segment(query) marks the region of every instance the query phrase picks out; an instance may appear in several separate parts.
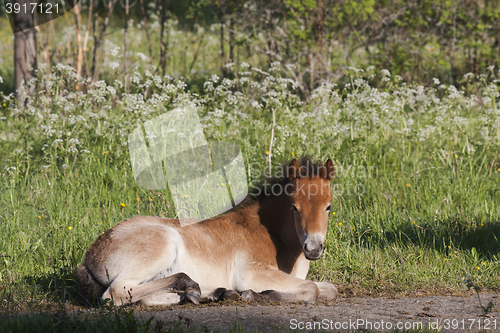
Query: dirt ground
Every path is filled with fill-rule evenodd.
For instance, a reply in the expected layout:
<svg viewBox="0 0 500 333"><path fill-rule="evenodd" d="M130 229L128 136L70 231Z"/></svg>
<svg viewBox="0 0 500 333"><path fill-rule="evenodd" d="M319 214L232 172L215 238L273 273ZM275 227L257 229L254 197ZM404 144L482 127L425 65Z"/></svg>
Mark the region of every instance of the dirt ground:
<svg viewBox="0 0 500 333"><path fill-rule="evenodd" d="M154 326L167 328L200 329L204 331L225 331L239 329L250 331L302 330L347 331L363 330L384 331L399 329L421 329L445 332L476 332L484 329L488 332L500 332L500 294L481 294L481 302L485 307L491 300L495 305L484 321L477 295L463 297L451 296L405 297L401 298L393 297L358 297L340 298L330 303L302 304L250 304L242 302L224 302L206 305L196 305L190 304L160 308L137 308L136 314L146 319L154 315Z"/></svg>

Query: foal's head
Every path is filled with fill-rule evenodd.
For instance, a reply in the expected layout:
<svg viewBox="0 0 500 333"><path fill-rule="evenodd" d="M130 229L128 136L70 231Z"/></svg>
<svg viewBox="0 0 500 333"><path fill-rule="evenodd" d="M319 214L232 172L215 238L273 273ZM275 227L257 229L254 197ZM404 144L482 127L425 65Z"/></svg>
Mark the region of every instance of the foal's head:
<svg viewBox="0 0 500 333"><path fill-rule="evenodd" d="M332 194L330 188L330 181L334 175L334 167L332 162L329 158L323 166L313 166L315 167L300 165L294 158L289 165L288 170L288 176L292 183L292 191L287 191L290 197L296 231L301 242L304 255L309 260L316 260L320 258L323 250L323 243L326 236L328 220L328 216L331 209L332 199Z"/></svg>

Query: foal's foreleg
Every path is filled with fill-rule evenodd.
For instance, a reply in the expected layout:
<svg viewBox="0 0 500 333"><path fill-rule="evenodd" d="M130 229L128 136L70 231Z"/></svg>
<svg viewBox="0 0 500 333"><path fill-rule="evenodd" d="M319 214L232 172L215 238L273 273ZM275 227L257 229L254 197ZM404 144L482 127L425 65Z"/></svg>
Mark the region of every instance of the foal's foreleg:
<svg viewBox="0 0 500 333"><path fill-rule="evenodd" d="M185 273L177 273L177 274L156 280L140 284L135 283L131 281L114 281L109 289L104 294L102 298L113 298L115 304L120 305L144 300L153 299L160 294L183 293L186 298L197 304L200 298L201 292L199 285L194 281ZM164 299L173 299L167 297Z"/></svg>
<svg viewBox="0 0 500 333"><path fill-rule="evenodd" d="M228 300L234 300L232 301L240 300L241 298L238 292L234 290L230 290L220 287L222 288L218 288L212 292L202 294L202 298L200 299L200 303L219 302L219 301Z"/></svg>
<svg viewBox="0 0 500 333"><path fill-rule="evenodd" d="M320 293L318 299L318 300L331 301L335 300L337 298L338 292L336 288L332 283L326 282L314 282L318 288Z"/></svg>
<svg viewBox="0 0 500 333"><path fill-rule="evenodd" d="M321 293L317 285L313 281L297 278L279 270L274 268L272 269L256 269L251 274L253 278L249 281L247 290L242 293L242 298L249 301L254 300L258 301L261 300L288 302L299 301L315 301ZM258 292L258 296L255 292L254 291Z"/></svg>

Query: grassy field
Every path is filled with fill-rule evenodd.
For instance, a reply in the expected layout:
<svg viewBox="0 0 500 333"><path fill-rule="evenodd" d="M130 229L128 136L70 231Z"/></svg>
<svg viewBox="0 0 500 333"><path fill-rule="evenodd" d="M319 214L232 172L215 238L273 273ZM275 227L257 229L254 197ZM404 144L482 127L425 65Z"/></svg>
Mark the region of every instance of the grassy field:
<svg viewBox="0 0 500 333"><path fill-rule="evenodd" d="M208 140L234 142L242 148L251 186L268 167L273 109L276 115L272 152L272 166L305 154L319 160L333 159L337 172L332 189L335 195L324 257L312 265L309 278L334 282L344 294L370 295L461 294L467 290L463 281L466 276L483 289L498 291L500 287L500 166L498 153L500 149L500 111L497 107L496 68L487 76L469 76L470 84L476 86L481 95L468 96L454 87L437 84L432 87L414 86L387 72L351 70L351 83L340 89L333 84L323 84L305 101L297 98L293 80L285 77L283 66L276 62L268 73L242 62L234 79L222 79L214 75L205 79L203 95L190 92L185 82L144 72L133 74L130 94L125 92L121 81L100 81L89 85L87 92L75 92L76 77L72 67L61 65L54 66L51 76L41 71L37 98L26 106L18 105L11 96L4 99L0 108L0 307L4 313L52 308L76 302L72 273L81 260L86 249L98 235L125 218L137 215L176 216L168 193L146 191L135 184L128 155L127 138L130 131L143 122L179 106L196 105ZM31 325L48 328L52 325L85 325L35 313ZM21 329L24 322L13 320L0 325L1 331ZM379 89L371 88L374 81L378 81ZM115 315L113 308L106 313Z"/></svg>

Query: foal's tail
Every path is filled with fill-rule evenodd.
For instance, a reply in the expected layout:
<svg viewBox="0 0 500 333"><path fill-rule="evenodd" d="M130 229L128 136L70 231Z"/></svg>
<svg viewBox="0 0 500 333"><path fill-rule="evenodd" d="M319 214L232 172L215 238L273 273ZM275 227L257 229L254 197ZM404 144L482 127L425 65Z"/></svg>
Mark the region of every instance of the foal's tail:
<svg viewBox="0 0 500 333"><path fill-rule="evenodd" d="M77 283L77 289L79 293L83 299L85 305L92 306L95 302L105 291L105 287L98 283L95 279L91 273L84 264L77 268L74 274L75 279Z"/></svg>

